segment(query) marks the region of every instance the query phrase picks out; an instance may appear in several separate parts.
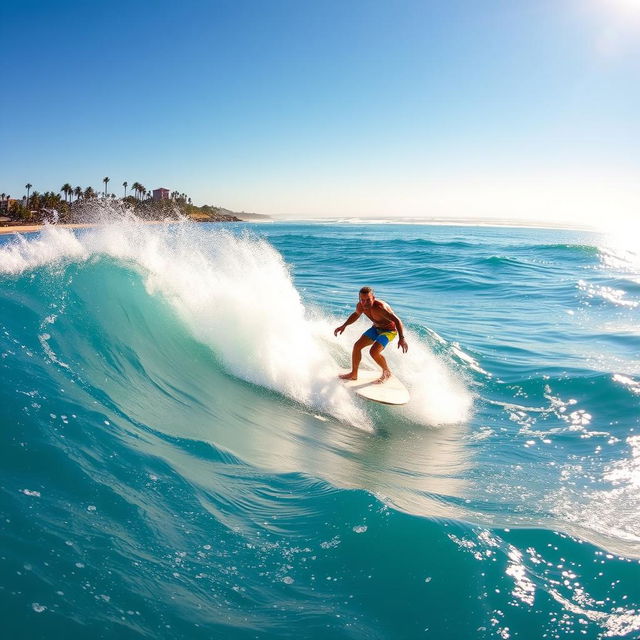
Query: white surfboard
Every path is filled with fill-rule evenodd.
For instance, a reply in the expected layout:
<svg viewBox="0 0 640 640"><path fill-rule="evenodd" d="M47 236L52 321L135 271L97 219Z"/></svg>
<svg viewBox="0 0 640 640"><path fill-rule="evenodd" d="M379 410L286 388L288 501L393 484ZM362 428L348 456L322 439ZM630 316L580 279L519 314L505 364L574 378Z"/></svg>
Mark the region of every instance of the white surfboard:
<svg viewBox="0 0 640 640"><path fill-rule="evenodd" d="M373 401L385 404L394 405L402 405L408 403L410 399L409 392L400 380L392 374L390 378L383 383L377 384L374 382L379 379L381 375L380 369L375 371L360 368L357 380L342 380L346 387L360 396ZM347 373L351 370L346 369L339 372L342 373Z"/></svg>

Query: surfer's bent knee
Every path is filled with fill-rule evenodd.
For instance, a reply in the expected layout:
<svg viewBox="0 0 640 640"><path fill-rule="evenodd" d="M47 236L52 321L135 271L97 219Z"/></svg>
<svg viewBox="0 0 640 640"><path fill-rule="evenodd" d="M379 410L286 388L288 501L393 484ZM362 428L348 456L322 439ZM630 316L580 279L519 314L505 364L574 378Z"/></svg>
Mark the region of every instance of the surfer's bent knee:
<svg viewBox="0 0 640 640"><path fill-rule="evenodd" d="M382 353L385 347L385 345L384 345L379 342L375 342L371 347L369 352L372 356L376 354Z"/></svg>

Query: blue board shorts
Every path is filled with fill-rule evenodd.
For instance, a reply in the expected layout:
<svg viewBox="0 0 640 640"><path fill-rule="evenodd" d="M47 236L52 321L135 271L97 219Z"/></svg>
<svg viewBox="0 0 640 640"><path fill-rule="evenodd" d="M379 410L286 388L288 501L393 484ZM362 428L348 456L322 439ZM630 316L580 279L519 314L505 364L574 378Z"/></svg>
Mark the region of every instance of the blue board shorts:
<svg viewBox="0 0 640 640"><path fill-rule="evenodd" d="M375 342L380 343L383 347L383 348L387 346L389 342L393 341L397 335L397 331L389 331L381 330L373 326L362 334Z"/></svg>

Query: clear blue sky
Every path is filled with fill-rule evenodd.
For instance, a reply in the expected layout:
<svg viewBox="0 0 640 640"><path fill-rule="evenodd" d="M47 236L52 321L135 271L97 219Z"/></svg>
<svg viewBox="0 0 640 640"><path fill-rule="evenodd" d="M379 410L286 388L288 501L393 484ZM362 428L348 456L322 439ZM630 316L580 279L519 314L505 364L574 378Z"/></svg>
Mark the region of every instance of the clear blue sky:
<svg viewBox="0 0 640 640"><path fill-rule="evenodd" d="M397 0L266 0L150 1L4 0L0 7L0 60L3 89L0 104L0 191L21 197L28 181L39 191L56 190L65 182L100 189L102 176L111 177L111 190L120 195L123 180L187 192L194 201L271 214L474 216L588 220L598 215L634 216L640 211L640 0Z"/></svg>

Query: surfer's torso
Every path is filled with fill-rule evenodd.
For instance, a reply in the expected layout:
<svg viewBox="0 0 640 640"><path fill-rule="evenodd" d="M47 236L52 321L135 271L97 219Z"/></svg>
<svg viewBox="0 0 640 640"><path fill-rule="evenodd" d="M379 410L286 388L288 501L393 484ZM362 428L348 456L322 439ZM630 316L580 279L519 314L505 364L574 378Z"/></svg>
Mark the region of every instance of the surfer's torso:
<svg viewBox="0 0 640 640"><path fill-rule="evenodd" d="M382 300L376 299L371 305L367 307L360 302L358 303L357 310L358 312L363 313L372 321L374 327L383 331L396 331L396 325L388 316L393 313L389 305Z"/></svg>

